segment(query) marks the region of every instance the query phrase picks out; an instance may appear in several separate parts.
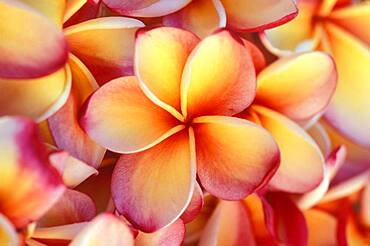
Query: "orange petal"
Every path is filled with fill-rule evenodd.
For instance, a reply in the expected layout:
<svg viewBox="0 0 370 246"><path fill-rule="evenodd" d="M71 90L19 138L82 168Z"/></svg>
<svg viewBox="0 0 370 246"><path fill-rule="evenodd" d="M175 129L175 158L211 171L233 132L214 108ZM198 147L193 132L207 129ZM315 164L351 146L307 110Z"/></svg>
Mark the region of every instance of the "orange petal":
<svg viewBox="0 0 370 246"><path fill-rule="evenodd" d="M33 78L47 75L63 67L67 60L68 54L67 45L62 32L49 20L30 6L14 0L5 0L0 3L0 30L1 36L0 50L2 57L0 64L0 77L16 79L25 78ZM41 35L47 33L49 37L40 42ZM31 32L24 30L33 30Z"/></svg>
<svg viewBox="0 0 370 246"><path fill-rule="evenodd" d="M177 220L177 221L165 228L163 228L153 233L144 233L140 232L135 240L135 246L175 246L182 245L183 239L184 241L185 231L185 226L182 220Z"/></svg>
<svg viewBox="0 0 370 246"><path fill-rule="evenodd" d="M248 241L248 245L254 246L258 244L256 244L248 212L245 206L242 202L232 201L220 201L208 222L203 232L198 245L201 246L232 245L239 246L245 245Z"/></svg>
<svg viewBox="0 0 370 246"><path fill-rule="evenodd" d="M298 54L293 56L282 58L272 64L266 68L258 75L257 82L257 93L256 98L258 103L280 112L295 120L302 120L307 119L322 111L329 102L335 90L336 85L337 75L335 64L332 58L326 54L321 52L309 52L311 53Z"/></svg>
<svg viewBox="0 0 370 246"><path fill-rule="evenodd" d="M237 200L245 197L267 182L276 170L279 160L279 151L275 142L269 133L254 123L234 117L212 116L199 117L194 119L193 124L196 142L197 170L198 176L203 187L212 194L220 198L230 200Z"/></svg>
<svg viewBox="0 0 370 246"><path fill-rule="evenodd" d="M28 223L39 218L42 215L55 203L62 194L64 190L61 178L58 173L50 164L48 160L46 151L39 137L36 124L27 119L18 117L2 117L0 120L0 143L1 169L0 178L1 182L0 187L0 196L1 212L17 227L23 227Z"/></svg>
<svg viewBox="0 0 370 246"><path fill-rule="evenodd" d="M86 21L69 27L64 30L71 52L79 58L90 70L100 84L104 83L112 79L125 75L132 75L133 69L134 36L137 29L144 26L141 21L124 17L105 17Z"/></svg>
<svg viewBox="0 0 370 246"><path fill-rule="evenodd" d="M67 99L71 88L71 74L69 66L64 67L53 74L35 79L0 79L0 115L22 115L30 117L40 122L47 118L59 110L63 106Z"/></svg>
<svg viewBox="0 0 370 246"><path fill-rule="evenodd" d="M358 38L369 45L370 45L370 21L369 17L370 15L370 4L367 2L362 2L345 8L341 8L333 11L329 16L330 20L334 21L334 23L339 25L344 28Z"/></svg>
<svg viewBox="0 0 370 246"><path fill-rule="evenodd" d="M310 136L305 131L292 121L280 114L276 112L261 106L253 106L253 108L259 115L263 127L270 132L279 146L281 157L280 167L275 175L269 183L272 188L289 192L298 193L303 193L314 189L323 180L324 159L319 148Z"/></svg>
<svg viewBox="0 0 370 246"><path fill-rule="evenodd" d="M123 77L114 80L106 84L94 93L90 98L86 105L86 109L81 119L81 125L91 138L104 147L115 152L126 153L130 153L144 150L158 143L167 137L184 128L184 126L180 126L178 121L174 118L166 111L152 103L143 93L140 88L136 77Z"/></svg>
<svg viewBox="0 0 370 246"><path fill-rule="evenodd" d="M260 31L281 25L291 20L298 14L298 10L296 6L294 1L290 0L282 0L278 1L270 0L261 0L257 1L249 0L221 0L227 14L227 25L232 28L239 31Z"/></svg>
<svg viewBox="0 0 370 246"><path fill-rule="evenodd" d="M366 228L370 228L370 182L368 182L365 187L361 195L360 206L360 220L363 226L364 225Z"/></svg>
<svg viewBox="0 0 370 246"><path fill-rule="evenodd" d="M313 50L318 44L318 40L315 40L316 31L313 22L313 17L318 6L319 1L305 0L298 1L298 7L299 11L297 17L285 24L275 28L266 31L261 35L264 45L273 53L279 56L289 54L293 51L306 51Z"/></svg>
<svg viewBox="0 0 370 246"><path fill-rule="evenodd" d="M72 241L70 245L73 246L94 246L117 245L133 246L134 242L133 235L129 227L122 221L113 215L107 213L103 213L98 216L94 219L84 228L80 232Z"/></svg>
<svg viewBox="0 0 370 246"><path fill-rule="evenodd" d="M102 0L109 8L122 15L141 17L154 17L167 15L176 11L186 6L186 5L192 1L190 0L134 0Z"/></svg>
<svg viewBox="0 0 370 246"><path fill-rule="evenodd" d="M181 85L181 109L184 116L189 118L202 115L212 115L214 114L231 116L244 110L254 100L256 83L254 67L251 56L241 40L235 35L226 30L222 29L202 40L190 55L184 69Z"/></svg>
<svg viewBox="0 0 370 246"><path fill-rule="evenodd" d="M12 224L11 223L4 215L0 214L0 245L6 245L13 246L20 245L20 241L16 231Z"/></svg>
<svg viewBox="0 0 370 246"><path fill-rule="evenodd" d="M71 93L67 101L61 109L55 114L48 118L48 125L55 144L61 149L66 150L72 155L77 158L96 168L99 166L104 156L105 149L92 140L90 138L79 125L79 111L81 108L82 104L92 92L98 88L96 81L86 67L75 56L71 55L69 62L72 73L72 86Z"/></svg>
<svg viewBox="0 0 370 246"><path fill-rule="evenodd" d="M203 196L203 192L201 188L198 183L196 183L194 189L193 193L192 198L188 206L184 212L181 216L181 220L186 224L190 222L196 218L200 212L202 208L204 203Z"/></svg>
<svg viewBox="0 0 370 246"><path fill-rule="evenodd" d="M191 31L196 34L200 37L204 37L210 34L215 30L226 26L226 14L220 0L196 0L198 1L193 1L181 10L169 15L163 16L163 24L167 26L171 26L185 29Z"/></svg>
<svg viewBox="0 0 370 246"><path fill-rule="evenodd" d="M153 101L164 108L173 107L172 111L176 110L180 111L180 86L182 73L187 59L190 53L199 40L195 35L187 31L180 29L168 27L162 27L147 30L143 29L138 32L135 47L135 71L136 75L140 81L142 87L148 96L155 97Z"/></svg>
<svg viewBox="0 0 370 246"><path fill-rule="evenodd" d="M329 121L330 124L353 141L359 144L370 147L370 115L368 110L370 107L370 97L367 95L370 90L370 74L367 70L370 66L370 54L368 46L357 39L349 33L338 27L328 23L325 27L327 31L333 56L337 65L339 78L337 88L333 98L325 114L325 118Z"/></svg>
<svg viewBox="0 0 370 246"><path fill-rule="evenodd" d="M71 189L67 189L63 195L53 207L47 211L47 212L41 219L37 221L37 227L47 227L58 226L82 222L89 221L95 217L96 211L95 205L90 197L80 192Z"/></svg>
<svg viewBox="0 0 370 246"><path fill-rule="evenodd" d="M323 245L338 245L337 238L337 225L338 223L336 218L328 213L321 211L317 209L311 209L304 212L304 215L307 223L308 235L308 246Z"/></svg>
<svg viewBox="0 0 370 246"><path fill-rule="evenodd" d="M153 147L145 151L139 153L127 155L122 155L116 164L112 178L112 197L118 211L124 215L135 227L145 232L152 232L172 223L180 217L190 203L195 183L195 167L194 138L191 128L188 133L184 130L172 136Z"/></svg>
<svg viewBox="0 0 370 246"><path fill-rule="evenodd" d="M65 151L57 151L49 155L49 160L54 167L59 171L63 178L64 184L68 187L73 188L81 183L89 177L89 176L98 174L98 171L94 168L75 158Z"/></svg>

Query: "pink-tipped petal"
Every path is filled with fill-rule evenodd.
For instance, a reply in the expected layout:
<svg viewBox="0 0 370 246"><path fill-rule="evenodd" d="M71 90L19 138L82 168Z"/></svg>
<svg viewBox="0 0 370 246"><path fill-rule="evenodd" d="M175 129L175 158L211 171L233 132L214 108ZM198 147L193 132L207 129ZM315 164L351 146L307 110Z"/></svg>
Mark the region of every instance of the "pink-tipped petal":
<svg viewBox="0 0 370 246"><path fill-rule="evenodd" d="M220 201L217 206L204 229L198 245L201 246L233 245L237 246L248 245L254 246L257 245L254 236L249 214L246 207L242 202L234 201Z"/></svg>
<svg viewBox="0 0 370 246"><path fill-rule="evenodd" d="M258 103L280 112L295 120L305 120L324 110L331 98L336 88L337 73L334 61L329 55L321 52L311 52L309 53L299 54L279 59L275 62L267 67L258 75L257 82L257 92L256 99Z"/></svg>
<svg viewBox="0 0 370 246"><path fill-rule="evenodd" d="M234 34L224 29L222 29L207 37L200 42L194 49L187 60L182 77L181 88L181 109L184 116L189 118L204 115L224 115L231 116L244 110L254 99L256 86L254 66L251 56L248 49L244 47L242 40Z"/></svg>
<svg viewBox="0 0 370 246"><path fill-rule="evenodd" d="M184 29L189 30L196 34L200 37L204 37L210 34L215 30L226 26L226 14L222 4L219 0L196 0L198 1L193 1L184 8L172 14L163 17L163 21L162 21L165 26L171 26Z"/></svg>
<svg viewBox="0 0 370 246"><path fill-rule="evenodd" d="M245 39L242 39L243 41L244 46L249 50L249 52L251 55L255 69L256 74L257 74L265 68L267 64L266 65L266 60L263 53L262 52L256 45L249 41Z"/></svg>
<svg viewBox="0 0 370 246"><path fill-rule="evenodd" d="M165 228L163 228L155 232L151 233L146 233L140 232L136 238L135 241L135 246L177 246L182 245L183 239L184 241L185 231L185 226L181 219L177 220L177 221Z"/></svg>
<svg viewBox="0 0 370 246"><path fill-rule="evenodd" d="M33 8L21 2L14 0L3 0L0 4L0 30L1 36L0 51L2 58L0 62L0 77L5 78L19 79L34 78L47 75L63 67L67 60L68 54L67 45L62 32L49 20L44 16ZM40 42L40 35L48 33L48 38ZM31 32L24 30L33 30Z"/></svg>
<svg viewBox="0 0 370 246"><path fill-rule="evenodd" d="M135 46L135 71L136 75L140 81L142 88L145 88L144 92L149 91L145 94L153 94L156 100L153 101L164 108L170 107L174 110L180 111L180 88L181 78L185 64L190 53L199 41L199 38L190 32L180 29L168 27L162 27L151 29L142 29L138 31ZM161 103L157 102L160 99Z"/></svg>
<svg viewBox="0 0 370 246"><path fill-rule="evenodd" d="M192 0L103 0L104 3L111 9L123 15L139 17L155 17L167 15L176 11L186 6Z"/></svg>
<svg viewBox="0 0 370 246"><path fill-rule="evenodd" d="M202 190L198 183L196 183L194 189L193 193L192 198L188 206L184 212L180 217L182 221L186 224L190 222L196 218L201 211L204 203L203 195L203 191Z"/></svg>
<svg viewBox="0 0 370 246"><path fill-rule="evenodd" d="M140 151L149 148L158 143L167 137L184 128L179 122L166 111L152 103L144 94L139 87L139 83L135 77L122 77L109 82L96 91L90 98L86 105L86 109L80 121L82 127L92 139L102 146L115 152L126 153L130 153Z"/></svg>
<svg viewBox="0 0 370 246"><path fill-rule="evenodd" d="M152 232L168 225L178 219L190 203L195 183L195 162L194 137L191 129L189 129L189 134L184 130L168 138L157 145L143 152L121 156L115 167L112 179L112 196L117 210L121 213L137 228L145 232Z"/></svg>
<svg viewBox="0 0 370 246"><path fill-rule="evenodd" d="M312 138L301 128L297 124L280 114L267 108L260 106L253 106L253 108L258 114L263 127L272 134L279 147L281 159L280 166L276 173L269 184L272 188L293 193L303 193L311 190L320 184L323 178L323 172L325 161L323 156L319 148Z"/></svg>
<svg viewBox="0 0 370 246"><path fill-rule="evenodd" d="M267 182L275 172L279 162L279 151L277 146L271 135L261 127L251 122L241 119L233 117L215 116L204 116L193 119L193 124L196 142L197 172L198 176L203 187L212 194L220 198L230 200L237 200L245 197Z"/></svg>
<svg viewBox="0 0 370 246"><path fill-rule="evenodd" d="M118 218L111 214L103 213L98 216L94 219L84 228L80 232L71 242L70 246L92 246L121 245L134 246L134 240L133 235L129 227L122 221Z"/></svg>
<svg viewBox="0 0 370 246"><path fill-rule="evenodd" d="M227 23L228 27L240 31L250 31L248 32L260 31L278 26L283 24L291 20L298 14L298 10L293 0L281 0L277 1L271 0L261 0L257 1L251 0L221 0L227 14Z"/></svg>
<svg viewBox="0 0 370 246"><path fill-rule="evenodd" d="M110 80L121 76L133 74L134 40L136 30L144 25L141 21L134 19L123 17L105 17L90 20L68 27L64 30L71 52L79 58L89 69L100 85Z"/></svg>
<svg viewBox="0 0 370 246"><path fill-rule="evenodd" d="M89 165L95 168L99 167L105 153L105 149L92 140L83 130L79 124L79 113L83 103L91 94L95 90L98 88L96 81L88 70L77 57L70 55L69 63L72 74L72 85L71 92L67 101L62 108L58 110L55 114L48 118L48 125L52 136L55 143L58 148L65 150L75 157L85 162Z"/></svg>
<svg viewBox="0 0 370 246"><path fill-rule="evenodd" d="M62 194L65 188L61 178L57 171L49 163L46 150L39 137L36 124L29 119L17 117L2 117L0 120L0 154L1 158L0 167L1 170L0 175L0 196L1 212L17 227L22 227L35 220L40 218L58 199Z"/></svg>
<svg viewBox="0 0 370 246"><path fill-rule="evenodd" d="M95 205L90 197L80 192L71 189L67 189L62 196L53 207L47 211L47 212L41 219L37 221L37 227L50 227L83 222L92 220L96 214L96 210Z"/></svg>

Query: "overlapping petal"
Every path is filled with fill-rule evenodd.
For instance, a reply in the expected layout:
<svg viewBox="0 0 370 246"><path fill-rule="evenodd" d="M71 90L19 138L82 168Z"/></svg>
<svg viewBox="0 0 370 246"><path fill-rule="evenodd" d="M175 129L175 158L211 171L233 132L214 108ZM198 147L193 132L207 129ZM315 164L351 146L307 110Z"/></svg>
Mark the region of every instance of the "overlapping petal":
<svg viewBox="0 0 370 246"><path fill-rule="evenodd" d="M198 1L193 1L184 8L172 14L163 17L163 24L167 26L171 26L184 29L189 30L201 37L204 37L210 34L215 30L226 26L226 14L222 4L219 0L196 0Z"/></svg>
<svg viewBox="0 0 370 246"><path fill-rule="evenodd" d="M279 146L281 157L280 167L275 175L271 180L269 184L272 188L289 192L298 193L303 193L311 190L317 186L323 178L324 160L323 156L319 148L310 136L305 131L292 121L286 117L276 112L261 106L253 106L253 109L258 113L262 126L270 132Z"/></svg>
<svg viewBox="0 0 370 246"><path fill-rule="evenodd" d="M35 79L0 79L0 115L21 115L30 117L39 122L47 118L59 110L63 106L67 99L70 92L72 80L69 65L49 75Z"/></svg>
<svg viewBox="0 0 370 246"><path fill-rule="evenodd" d="M49 227L60 226L68 224L78 223L92 220L96 213L96 209L94 204L91 198L83 193L73 190L67 189L63 195L53 207L47 211L47 212L41 219L37 221L37 227Z"/></svg>
<svg viewBox="0 0 370 246"><path fill-rule="evenodd" d="M252 246L257 245L254 238L252 226L250 220L250 216L244 204L240 202L234 201L220 201L208 222L203 232L198 245L203 246L230 245L235 245L240 246L248 244Z"/></svg>
<svg viewBox="0 0 370 246"><path fill-rule="evenodd" d="M135 77L122 77L109 82L103 86L92 95L87 103L85 111L80 121L83 128L91 138L101 145L113 151L123 153L127 153L139 151L149 148L168 136L184 128L182 125L178 126L179 122L166 111L152 103L144 94L139 87L139 83Z"/></svg>
<svg viewBox="0 0 370 246"><path fill-rule="evenodd" d="M355 4L345 8L341 8L333 11L330 15L330 20L344 28L351 33L368 45L370 45L370 22L369 18L370 14L370 5L367 1L362 3Z"/></svg>
<svg viewBox="0 0 370 246"><path fill-rule="evenodd" d="M319 43L317 39L320 34L320 30L315 28L313 24L313 17L318 6L319 1L313 0L301 0L297 2L299 11L298 16L289 22L285 24L269 30L266 30L262 35L262 40L266 47L273 53L279 55L289 54L293 51L308 51L314 49Z"/></svg>
<svg viewBox="0 0 370 246"><path fill-rule="evenodd" d="M330 123L334 127L353 141L364 146L370 146L370 115L368 110L370 106L370 99L368 95L370 88L369 79L370 81L370 73L367 71L370 66L370 52L368 46L349 33L338 27L332 24L327 24L325 27L328 33L329 40L332 53L337 65L339 78L336 92L324 116Z"/></svg>
<svg viewBox="0 0 370 246"><path fill-rule="evenodd" d="M138 32L136 40L135 53L135 73L139 80L144 91L155 103L170 111L176 110L180 112L180 88L181 78L185 64L190 53L200 40L193 34L185 30L167 27L161 27L147 30L143 29ZM174 109L167 109L170 105Z"/></svg>
<svg viewBox="0 0 370 246"><path fill-rule="evenodd" d="M189 118L202 115L224 115L229 116L241 112L251 103L254 98L256 85L254 68L251 56L247 49L244 46L242 40L232 33L226 30L222 29L207 37L198 44L189 57L183 72L181 86L181 109L184 116Z"/></svg>
<svg viewBox="0 0 370 246"><path fill-rule="evenodd" d="M269 0L261 0L257 1L249 0L221 0L227 14L227 25L232 28L239 31L260 31L280 25L284 24L292 19L297 15L298 11L295 5L295 2L291 0L281 0L277 1Z"/></svg>
<svg viewBox="0 0 370 246"><path fill-rule="evenodd" d="M175 12L180 9L186 6L192 0L102 0L106 5L113 10L123 15L141 17L152 17L163 16Z"/></svg>
<svg viewBox="0 0 370 246"><path fill-rule="evenodd" d="M0 163L1 167L0 178L0 211L17 227L23 227L28 223L39 218L44 213L53 205L62 194L64 190L62 180L58 173L50 164L48 160L46 151L38 136L37 125L28 119L22 118L4 117L0 119L0 155L2 159ZM17 189L9 189L13 187Z"/></svg>
<svg viewBox="0 0 370 246"><path fill-rule="evenodd" d="M48 125L55 144L61 149L66 150L75 157L96 168L100 165L104 155L105 149L92 140L81 128L79 124L79 113L83 103L98 86L94 78L88 70L77 57L70 55L69 63L72 74L72 87L71 92L67 101L55 114L48 118Z"/></svg>
<svg viewBox="0 0 370 246"><path fill-rule="evenodd" d="M112 179L112 196L117 209L121 213L137 228L145 232L152 232L161 228L175 221L184 212L191 200L195 182L195 161L194 138L191 128L188 133L184 130L170 137L153 147L145 151L133 154L121 156L115 167Z"/></svg>
<svg viewBox="0 0 370 246"><path fill-rule="evenodd" d="M267 67L259 74L257 80L258 82L256 99L258 103L280 112L297 121L307 119L322 111L329 102L335 90L336 86L337 74L335 64L332 58L326 54L321 52L311 52L302 54L294 55L280 59Z"/></svg>
<svg viewBox="0 0 370 246"><path fill-rule="evenodd" d="M251 122L233 117L215 116L204 116L193 119L196 143L197 169L198 176L203 187L212 194L222 199L233 200L241 199L245 197L267 182L275 172L278 166L279 160L279 151L275 142L269 133L257 125Z"/></svg>
<svg viewBox="0 0 370 246"><path fill-rule="evenodd" d="M49 160L52 165L57 169L63 178L64 183L67 187L74 188L85 180L92 175L97 175L98 171L94 168L79 160L75 158L65 151L57 151L49 154Z"/></svg>
<svg viewBox="0 0 370 246"><path fill-rule="evenodd" d="M188 206L184 212L181 216L181 220L185 223L189 223L190 222L196 218L200 212L203 206L204 202L203 196L203 192L201 188L197 182L194 187L192 198Z"/></svg>
<svg viewBox="0 0 370 246"><path fill-rule="evenodd" d="M67 27L64 31L69 45L70 51L80 59L89 69L95 77L99 84L104 83L112 79L125 75L132 75L133 70L134 39L136 30L144 25L141 21L134 19L123 17L105 17L86 21L72 26Z"/></svg>
<svg viewBox="0 0 370 246"><path fill-rule="evenodd" d="M81 231L72 241L70 245L73 246L93 246L116 245L121 245L134 246L134 240L133 235L129 227L122 221L118 218L111 214L103 213L105 214L101 214L94 219L84 228Z"/></svg>
<svg viewBox="0 0 370 246"><path fill-rule="evenodd" d="M4 78L15 79L34 78L47 75L63 67L67 60L68 54L67 45L62 32L49 20L44 16L31 7L21 2L14 0L5 0L0 3L0 29L1 37L0 50L2 58L0 61L0 77ZM40 42L39 37L40 33L48 33L48 38Z"/></svg>

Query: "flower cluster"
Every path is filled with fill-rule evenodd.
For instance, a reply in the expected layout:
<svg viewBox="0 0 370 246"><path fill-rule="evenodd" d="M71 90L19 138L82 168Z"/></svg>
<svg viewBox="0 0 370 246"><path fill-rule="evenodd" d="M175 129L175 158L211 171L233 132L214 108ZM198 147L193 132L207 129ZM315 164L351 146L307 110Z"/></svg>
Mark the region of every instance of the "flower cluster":
<svg viewBox="0 0 370 246"><path fill-rule="evenodd" d="M0 0L0 246L90 245L137 246L312 245L370 245L370 2L344 0L18 0Z"/></svg>

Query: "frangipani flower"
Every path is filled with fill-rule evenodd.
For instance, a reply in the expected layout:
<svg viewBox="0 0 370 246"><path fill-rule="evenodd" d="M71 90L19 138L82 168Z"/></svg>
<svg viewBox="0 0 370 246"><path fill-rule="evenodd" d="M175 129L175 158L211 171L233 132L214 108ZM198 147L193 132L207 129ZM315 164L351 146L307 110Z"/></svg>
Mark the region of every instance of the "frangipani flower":
<svg viewBox="0 0 370 246"><path fill-rule="evenodd" d="M17 117L2 117L0 120L0 155L2 159L0 163L1 167L0 178L0 213L5 216L16 228L21 228L27 225L28 223L38 219L61 197L65 188L62 180L56 169L50 164L46 150L39 137L36 124L28 119Z"/></svg>
<svg viewBox="0 0 370 246"><path fill-rule="evenodd" d="M66 39L70 51L68 63L65 67L48 76L34 79L20 80L0 79L0 90L3 94L0 98L0 115L25 115L41 121L47 118L53 142L58 147L67 151L75 157L96 168L100 165L106 150L98 145L87 136L80 128L77 120L80 107L85 99L98 87L95 77L100 84L116 77L132 73L134 34L137 29L144 26L141 21L123 17L107 17L90 20L65 28L63 40ZM55 3L51 1L26 1L25 8L30 9L41 16L48 17L43 19L48 25L62 28L63 23L73 16L78 15L77 10L86 6L86 1L59 1ZM40 38L41 32L34 30L34 35ZM17 18L18 11L8 13ZM54 54L55 52L46 51L42 54ZM24 40L19 40L21 46ZM11 0L9 3L15 4Z"/></svg>
<svg viewBox="0 0 370 246"><path fill-rule="evenodd" d="M175 13L163 17L163 25L183 28L191 31L202 37L208 35L218 28L227 27L233 30L241 32L253 32L260 31L281 25L291 20L297 15L298 11L293 0L281 0L277 1L265 0L256 1L250 0L194 0L184 8Z"/></svg>
<svg viewBox="0 0 370 246"><path fill-rule="evenodd" d="M125 77L114 80L101 87L90 98L80 122L90 137L106 148L116 152L124 153L117 162L112 179L112 195L117 210L122 214L136 227L146 232L154 231L176 220L186 209L192 197L197 173L203 187L214 195L224 199L241 199L267 183L278 166L279 152L276 144L271 136L263 128L249 121L232 117L246 108L253 101L255 93L255 73L250 53L241 40L226 30L221 30L201 41L192 33L179 29L162 27L149 30L140 30L137 35L135 54L135 70L137 77Z"/></svg>
<svg viewBox="0 0 370 246"><path fill-rule="evenodd" d="M323 1L309 0L300 0L298 4L300 12L297 18L283 26L266 31L262 38L267 47L272 52L278 55L284 55L293 51L297 52L318 49L327 51L331 53L337 65L339 77L337 90L325 114L325 118L330 124L355 143L369 147L370 145L370 120L368 110L370 106L370 101L368 95L370 91L369 83L370 77L370 73L367 68L370 67L370 30L369 26L370 12L370 6L369 2L365 1L354 4L349 1L335 1L327 0Z"/></svg>
<svg viewBox="0 0 370 246"><path fill-rule="evenodd" d="M323 177L324 158L319 148L312 138L296 123L292 119L296 121L307 121L324 110L330 100L335 89L337 76L335 65L331 57L324 53L320 52L311 52L282 58L271 64L260 72L257 77L257 86L256 99L251 107L247 110L237 115L239 117L251 120L262 126L272 134L279 147L281 159L280 166L276 173L269 183L270 188L288 192L299 193L307 192L315 188L321 181ZM308 71L304 71L308 67L312 68Z"/></svg>

